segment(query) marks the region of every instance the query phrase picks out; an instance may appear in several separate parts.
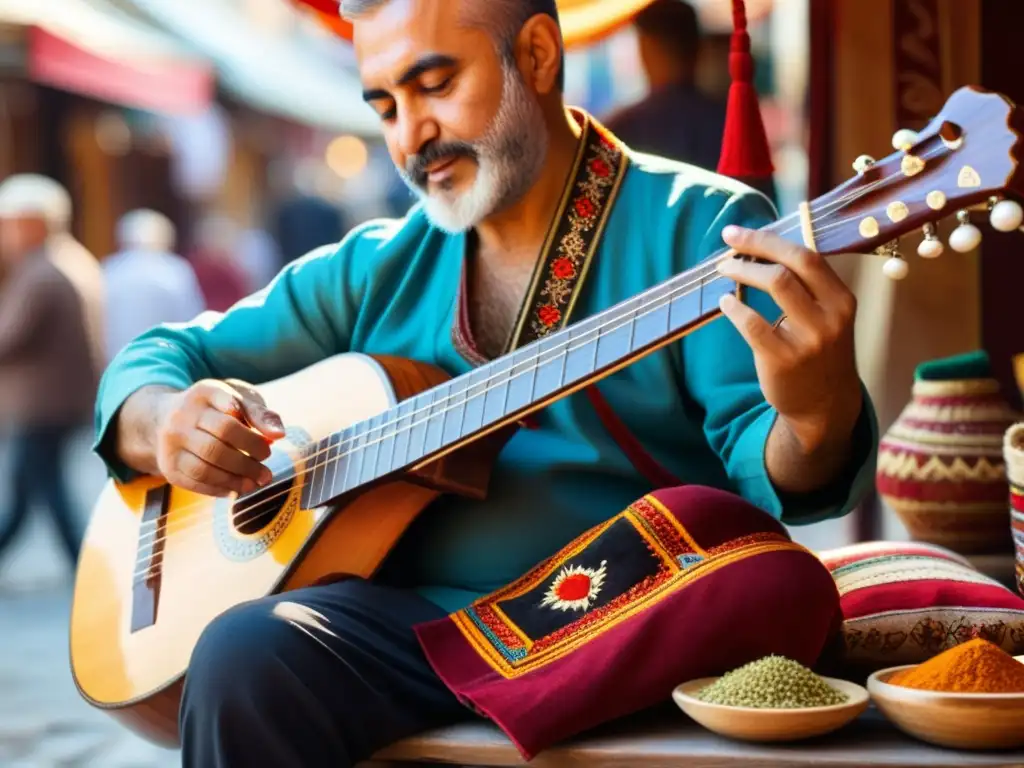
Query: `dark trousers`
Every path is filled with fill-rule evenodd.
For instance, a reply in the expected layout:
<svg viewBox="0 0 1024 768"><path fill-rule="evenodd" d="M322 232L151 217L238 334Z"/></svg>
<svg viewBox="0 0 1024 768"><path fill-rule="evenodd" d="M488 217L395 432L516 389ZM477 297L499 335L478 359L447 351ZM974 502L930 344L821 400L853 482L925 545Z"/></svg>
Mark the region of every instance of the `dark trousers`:
<svg viewBox="0 0 1024 768"><path fill-rule="evenodd" d="M350 768L391 743L424 730L474 717L437 678L418 645L412 625L445 615L437 606L409 591L354 579L287 593L236 606L213 621L202 634L192 655L184 689L180 720L184 768L213 768L266 766Z"/></svg>
<svg viewBox="0 0 1024 768"><path fill-rule="evenodd" d="M10 491L10 507L7 516L0 519L0 560L11 545L27 519L34 503L40 502L48 509L55 524L62 546L72 564L76 564L82 536L67 489L65 470L66 451L75 428L63 426L24 428L14 437Z"/></svg>

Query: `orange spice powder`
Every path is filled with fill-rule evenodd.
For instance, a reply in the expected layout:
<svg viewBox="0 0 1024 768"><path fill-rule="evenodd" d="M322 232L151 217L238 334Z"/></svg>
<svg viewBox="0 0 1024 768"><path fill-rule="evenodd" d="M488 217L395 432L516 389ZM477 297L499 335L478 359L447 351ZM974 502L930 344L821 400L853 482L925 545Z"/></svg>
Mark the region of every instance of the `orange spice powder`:
<svg viewBox="0 0 1024 768"><path fill-rule="evenodd" d="M977 638L953 647L917 666L898 672L887 680L891 684L925 690L968 693L1024 693L1024 665L999 647L987 640Z"/></svg>

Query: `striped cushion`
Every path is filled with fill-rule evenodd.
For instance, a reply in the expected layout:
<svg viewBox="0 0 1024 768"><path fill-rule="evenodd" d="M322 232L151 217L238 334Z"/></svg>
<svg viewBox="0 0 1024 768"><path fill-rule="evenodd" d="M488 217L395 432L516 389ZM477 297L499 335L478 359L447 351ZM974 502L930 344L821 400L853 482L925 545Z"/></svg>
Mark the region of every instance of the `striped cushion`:
<svg viewBox="0 0 1024 768"><path fill-rule="evenodd" d="M839 589L843 619L839 664L861 670L921 662L961 642L981 635L1015 655L1024 653L1024 599L971 566L965 558L943 547L915 542L868 542L818 553L833 577Z"/></svg>
<svg viewBox="0 0 1024 768"><path fill-rule="evenodd" d="M1024 421L1010 427L1005 433L1003 449L1007 478L1010 486L1009 503L1011 530L1015 547L1015 564L1017 591L1024 596ZM1018 357L1022 388L1024 388L1024 353Z"/></svg>

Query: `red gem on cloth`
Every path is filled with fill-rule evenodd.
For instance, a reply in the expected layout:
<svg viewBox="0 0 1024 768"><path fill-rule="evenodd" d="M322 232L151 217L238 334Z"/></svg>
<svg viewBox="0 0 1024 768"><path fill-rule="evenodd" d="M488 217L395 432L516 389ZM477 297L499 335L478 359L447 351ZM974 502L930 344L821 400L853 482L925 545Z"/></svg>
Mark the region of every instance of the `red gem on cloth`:
<svg viewBox="0 0 1024 768"><path fill-rule="evenodd" d="M596 213L596 205L588 198L582 197L575 202L575 209L578 215L584 218L590 218Z"/></svg>
<svg viewBox="0 0 1024 768"><path fill-rule="evenodd" d="M611 173L611 169L605 161L600 158L595 158L590 164L590 170L599 177L604 178L608 177Z"/></svg>
<svg viewBox="0 0 1024 768"><path fill-rule="evenodd" d="M565 257L560 257L552 263L552 273L555 278L560 279L568 279L574 277L576 273L576 268L572 261Z"/></svg>
<svg viewBox="0 0 1024 768"><path fill-rule="evenodd" d="M538 311L538 318L545 326L550 327L555 325L561 319L561 313L559 309L552 305L548 304L541 307Z"/></svg>
<svg viewBox="0 0 1024 768"><path fill-rule="evenodd" d="M589 594L591 587L591 578L585 574L575 574L566 578L558 585L553 588L558 598L562 600L578 600L584 598Z"/></svg>
<svg viewBox="0 0 1024 768"><path fill-rule="evenodd" d="M602 587L606 574L607 561L603 561L597 570L576 565L566 566L556 575L541 604L542 607L550 607L564 611L575 610L587 610L596 599Z"/></svg>

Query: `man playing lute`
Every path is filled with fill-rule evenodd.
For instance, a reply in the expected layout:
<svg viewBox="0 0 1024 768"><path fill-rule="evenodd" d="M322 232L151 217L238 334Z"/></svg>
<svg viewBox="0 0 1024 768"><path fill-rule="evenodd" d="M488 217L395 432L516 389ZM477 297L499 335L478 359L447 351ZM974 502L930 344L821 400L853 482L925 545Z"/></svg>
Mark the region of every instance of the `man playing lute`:
<svg viewBox="0 0 1024 768"><path fill-rule="evenodd" d="M150 472L179 487L217 496L248 492L269 481L267 441L283 437L282 422L245 386L278 378L346 350L429 361L456 376L693 267L727 244L759 260L726 259L719 269L750 289L745 303L728 294L719 305L730 322L716 322L612 375L598 385L599 396L653 462L680 481L729 489L789 524L817 521L849 512L872 482L876 425L854 362L854 297L822 257L775 235L754 231L776 218L766 197L729 178L628 150L588 115L562 101L563 45L554 0L343 0L342 11L351 21L365 98L379 114L390 156L421 201L400 221L371 221L284 269L271 286L227 311L145 333L118 356L105 375L97 409L97 450L119 480ZM352 579L243 604L216 619L201 637L189 664L180 719L186 766L354 765L397 739L472 715L435 674L418 643L412 627L443 616L521 576L581 532L606 519L652 488L582 391L552 404L512 438L497 461L486 502L445 496L420 516L373 582ZM252 428L233 416L240 408Z"/></svg>

